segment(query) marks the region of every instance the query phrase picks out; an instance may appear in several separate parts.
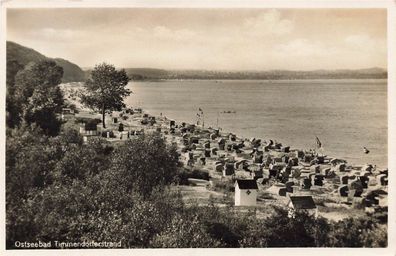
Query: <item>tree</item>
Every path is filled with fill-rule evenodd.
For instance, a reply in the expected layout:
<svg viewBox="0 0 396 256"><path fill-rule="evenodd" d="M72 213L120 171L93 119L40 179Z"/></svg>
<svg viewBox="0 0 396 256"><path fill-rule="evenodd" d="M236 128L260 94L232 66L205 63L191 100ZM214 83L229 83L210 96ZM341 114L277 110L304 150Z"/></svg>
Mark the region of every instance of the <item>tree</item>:
<svg viewBox="0 0 396 256"><path fill-rule="evenodd" d="M25 107L23 116L25 121L29 124L36 123L47 135L54 136L58 134L61 126L61 122L56 115L61 111L63 103L63 96L61 91L59 87L48 87L40 85L34 89L33 95L29 98L28 102Z"/></svg>
<svg viewBox="0 0 396 256"><path fill-rule="evenodd" d="M15 90L15 77L18 72L19 71L23 69L23 65L22 65L15 59L7 57L6 80L6 85L7 90L6 95L6 106L7 116L6 123L8 127L13 128L20 122L18 113L20 112L14 98Z"/></svg>
<svg viewBox="0 0 396 256"><path fill-rule="evenodd" d="M85 84L85 91L82 93L81 98L82 103L89 107L97 110L102 113L102 118L103 128L105 128L105 116L107 110L109 112L114 111L120 111L125 105L123 101L124 98L130 95L131 91L129 89L125 88L130 80L124 69L117 71L113 65L103 63L96 66L91 73L90 77Z"/></svg>
<svg viewBox="0 0 396 256"><path fill-rule="evenodd" d="M167 146L162 138L156 134L151 136L143 136L127 142L116 149L113 155L112 166L108 173L110 176L109 180L113 180L119 186L125 185L126 193L135 192L145 197L150 195L154 188L159 187L163 187L173 182L177 173L178 155L174 146Z"/></svg>
<svg viewBox="0 0 396 256"><path fill-rule="evenodd" d="M62 67L57 66L54 61L40 61L42 62L28 64L23 70L19 71L15 77L15 85L14 102L16 111L10 118L14 124L20 125L21 116L23 117L22 121L24 121L29 125L36 124L42 129L45 134L53 136L58 134L60 127L60 122L58 119L56 114L60 112L63 105L63 95L58 85L60 84L63 75L63 71Z"/></svg>
<svg viewBox="0 0 396 256"><path fill-rule="evenodd" d="M382 247L387 246L387 238L386 227L383 225L379 225L377 220L369 217L365 217L355 218L349 217L351 218L344 219L337 222L332 225L329 234L329 241L327 246L334 247Z"/></svg>
<svg viewBox="0 0 396 256"><path fill-rule="evenodd" d="M54 87L60 84L63 75L63 71L62 67L56 65L55 61L49 61L41 61L37 63L32 62L26 65L24 69L18 72L15 78L15 95L18 101L22 103L26 103L28 98L32 96L35 88L40 85L41 85L47 88Z"/></svg>
<svg viewBox="0 0 396 256"><path fill-rule="evenodd" d="M6 171L7 183L7 248L15 248L15 241L51 241L55 240L67 242L98 241L122 241L122 247L148 247L153 237L163 231L176 213L183 212L183 203L180 194L161 186L168 179L140 180L135 185L151 184L150 195L144 194L138 188L134 191L128 190L130 178L124 165L129 164L128 160L129 153L136 154L139 150L149 153L132 157L132 161L143 158L153 162L142 167L144 171L151 171L150 177L157 169L160 176L166 170L169 180L174 176L172 168L176 165L177 159L172 148L168 150L163 143L155 139L141 138L134 144L127 145L135 148L126 151L121 158L117 157L127 146L113 152L113 145L99 138L83 144L77 132L73 130L67 130L55 137L48 137L36 130L14 129L8 131ZM168 160L173 162L162 168L161 163ZM117 171L117 166L122 167L122 174ZM134 168L139 168L138 164L130 166ZM132 174L138 170L131 170Z"/></svg>
<svg viewBox="0 0 396 256"><path fill-rule="evenodd" d="M155 237L154 238L152 244L153 247L162 248L203 248L218 247L220 244L220 242L209 235L205 227L201 222L198 215L194 215L176 214L172 220L169 224L169 227Z"/></svg>

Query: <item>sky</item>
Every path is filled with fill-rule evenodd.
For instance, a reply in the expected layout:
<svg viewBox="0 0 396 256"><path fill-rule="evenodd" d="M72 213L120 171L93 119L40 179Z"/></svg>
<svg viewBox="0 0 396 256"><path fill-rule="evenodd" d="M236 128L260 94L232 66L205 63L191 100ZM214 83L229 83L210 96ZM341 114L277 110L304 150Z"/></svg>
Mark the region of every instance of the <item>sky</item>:
<svg viewBox="0 0 396 256"><path fill-rule="evenodd" d="M36 50L49 57L60 57L75 63L81 67L91 67L104 61L113 64L117 67L144 67L170 69L244 70L269 70L278 69L301 70L332 69L353 69L375 67L387 68L387 14L385 9L216 9L127 8L97 9L91 8L39 9L7 9L7 39Z"/></svg>

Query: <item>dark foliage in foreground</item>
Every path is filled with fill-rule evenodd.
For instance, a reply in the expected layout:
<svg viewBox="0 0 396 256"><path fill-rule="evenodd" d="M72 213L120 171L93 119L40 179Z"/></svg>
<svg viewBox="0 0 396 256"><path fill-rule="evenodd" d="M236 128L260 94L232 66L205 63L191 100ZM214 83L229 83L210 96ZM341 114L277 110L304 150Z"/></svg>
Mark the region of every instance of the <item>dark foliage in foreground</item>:
<svg viewBox="0 0 396 256"><path fill-rule="evenodd" d="M170 190L169 186L178 174L177 167L178 158L175 149L166 145L159 136L143 136L119 146L112 146L105 141L97 139L84 146L76 130L67 131L56 137L46 137L38 128L8 132L7 141L7 207L7 248L14 248L14 241L68 241L72 242L85 241L121 241L124 248L144 247L320 247L379 247L386 246L386 229L377 225L378 221L372 217L361 219L352 218L335 223L322 218L314 219L303 212L296 214L295 218L288 218L286 209L280 208L272 209L272 214L267 218L258 220L254 209L244 214L229 206L220 208L212 204L201 206L193 204L185 205L181 199L180 193L175 190Z"/></svg>

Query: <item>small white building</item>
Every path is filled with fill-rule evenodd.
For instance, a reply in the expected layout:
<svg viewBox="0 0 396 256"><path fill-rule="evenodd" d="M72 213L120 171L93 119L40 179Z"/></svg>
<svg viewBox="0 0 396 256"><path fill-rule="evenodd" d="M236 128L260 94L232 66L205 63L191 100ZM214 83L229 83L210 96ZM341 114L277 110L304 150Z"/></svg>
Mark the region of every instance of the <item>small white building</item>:
<svg viewBox="0 0 396 256"><path fill-rule="evenodd" d="M290 196L290 199L288 203L289 213L289 217L293 217L296 211L306 211L309 212L307 213L316 217L318 216L318 210L316 205L313 200L312 196Z"/></svg>
<svg viewBox="0 0 396 256"><path fill-rule="evenodd" d="M258 189L257 183L254 179L249 180L245 180L239 179L235 181L235 206L255 206L256 204Z"/></svg>

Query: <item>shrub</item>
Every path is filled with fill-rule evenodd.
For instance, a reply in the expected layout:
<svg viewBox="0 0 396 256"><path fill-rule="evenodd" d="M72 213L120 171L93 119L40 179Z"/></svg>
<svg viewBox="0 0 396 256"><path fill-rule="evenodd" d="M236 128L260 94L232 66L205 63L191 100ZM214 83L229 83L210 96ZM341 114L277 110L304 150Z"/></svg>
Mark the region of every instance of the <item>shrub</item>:
<svg viewBox="0 0 396 256"><path fill-rule="evenodd" d="M187 168L182 168L179 172L177 176L178 176L179 184L182 185L188 185L188 179L191 178L198 179L209 180L210 177L208 172L204 170L200 169L194 168L191 170L190 170Z"/></svg>
<svg viewBox="0 0 396 256"><path fill-rule="evenodd" d="M233 184L232 180L214 180L213 178L211 189L215 191L226 192L233 192L235 191L234 182Z"/></svg>

